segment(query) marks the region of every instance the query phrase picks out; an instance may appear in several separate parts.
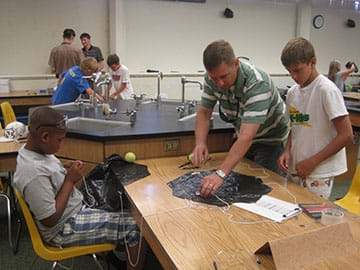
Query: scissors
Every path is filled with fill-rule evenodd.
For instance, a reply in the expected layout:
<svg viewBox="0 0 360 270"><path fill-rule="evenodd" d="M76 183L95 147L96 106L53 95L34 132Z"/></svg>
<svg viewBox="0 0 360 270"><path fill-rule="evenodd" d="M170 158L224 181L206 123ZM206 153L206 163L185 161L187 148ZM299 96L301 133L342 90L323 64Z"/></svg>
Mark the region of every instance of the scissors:
<svg viewBox="0 0 360 270"><path fill-rule="evenodd" d="M185 170L186 169L196 169L200 167L196 166L193 166L192 161L187 161L187 162L179 166L178 168Z"/></svg>
<svg viewBox="0 0 360 270"><path fill-rule="evenodd" d="M199 167L200 166L195 166L193 165L191 160L189 160L185 163L180 165L178 168L185 170L188 169L198 169ZM211 160L211 157L209 157L204 163L205 165L207 161Z"/></svg>

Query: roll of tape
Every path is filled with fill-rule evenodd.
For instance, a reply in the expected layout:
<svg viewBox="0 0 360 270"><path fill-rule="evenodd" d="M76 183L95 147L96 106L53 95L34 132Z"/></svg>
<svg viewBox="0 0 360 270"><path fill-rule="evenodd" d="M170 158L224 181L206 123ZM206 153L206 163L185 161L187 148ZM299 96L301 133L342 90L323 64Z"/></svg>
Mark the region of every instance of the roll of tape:
<svg viewBox="0 0 360 270"><path fill-rule="evenodd" d="M328 208L321 211L321 223L324 225L329 225L341 223L343 219L344 214L341 210L332 208Z"/></svg>

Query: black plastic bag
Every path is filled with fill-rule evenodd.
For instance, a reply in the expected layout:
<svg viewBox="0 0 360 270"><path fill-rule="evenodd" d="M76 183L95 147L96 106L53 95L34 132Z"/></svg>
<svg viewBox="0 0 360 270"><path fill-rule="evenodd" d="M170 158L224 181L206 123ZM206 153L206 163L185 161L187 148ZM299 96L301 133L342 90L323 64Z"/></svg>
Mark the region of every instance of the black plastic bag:
<svg viewBox="0 0 360 270"><path fill-rule="evenodd" d="M146 166L138 164L125 162L122 157L116 154L113 154L106 159L104 163L98 165L90 172L86 178L86 187L85 184L80 189L84 196L84 201L89 207L111 211L120 211L120 199L118 191L124 192L124 186L149 175L149 173Z"/></svg>

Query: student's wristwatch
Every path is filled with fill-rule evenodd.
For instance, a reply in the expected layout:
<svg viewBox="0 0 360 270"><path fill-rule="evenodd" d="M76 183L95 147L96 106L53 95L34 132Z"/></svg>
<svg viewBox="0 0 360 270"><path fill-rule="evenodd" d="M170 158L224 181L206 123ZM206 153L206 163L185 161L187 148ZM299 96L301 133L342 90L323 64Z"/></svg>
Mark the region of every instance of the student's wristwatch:
<svg viewBox="0 0 360 270"><path fill-rule="evenodd" d="M222 170L218 169L214 172L221 178L223 179L227 176L226 175Z"/></svg>

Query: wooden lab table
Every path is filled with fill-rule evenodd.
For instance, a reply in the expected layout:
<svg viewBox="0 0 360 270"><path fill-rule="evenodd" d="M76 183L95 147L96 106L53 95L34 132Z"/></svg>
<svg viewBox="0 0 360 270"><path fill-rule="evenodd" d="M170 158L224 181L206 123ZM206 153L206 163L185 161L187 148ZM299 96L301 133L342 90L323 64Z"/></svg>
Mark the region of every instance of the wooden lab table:
<svg viewBox="0 0 360 270"><path fill-rule="evenodd" d="M237 224L229 220L230 213L233 221L262 221L264 218L232 206L226 213L212 206L194 203L196 207L190 207L185 200L173 196L172 191L166 184L178 176L190 172L177 167L186 161L186 157L167 157L139 161L139 163L147 165L151 175L127 186L126 191L131 203L133 213L142 232L164 269L215 269L213 263L217 253L221 251L225 252L241 250L241 263L226 269L275 269L275 265L269 256L260 255L261 265L254 265L254 257L253 252L263 245L266 241L288 237L324 226L303 214L296 218L291 219L282 223L266 222L254 224ZM298 203L307 203L323 202L324 200L297 185L290 183L286 185L283 178L273 173L263 169L251 162L244 160L234 170L241 173L262 177L263 181L273 188L269 195L290 202L295 202L284 187L287 186L288 190L295 196ZM305 269L358 269L360 253L340 259L322 262ZM347 213L345 218L350 224L351 231L358 244L360 240L360 219ZM217 168L224 158L225 154L211 154L212 160L200 169ZM218 269L224 269L223 265L218 265Z"/></svg>
<svg viewBox="0 0 360 270"><path fill-rule="evenodd" d="M43 92L39 90L23 90L19 91L11 91L8 93L0 93L0 103L6 101L10 102L12 106L34 106L47 105L51 104L51 102L52 92L45 91Z"/></svg>
<svg viewBox="0 0 360 270"><path fill-rule="evenodd" d="M23 144L15 141L11 141L13 142L0 142L0 171L3 172L14 172L16 168L16 159L18 151ZM0 129L0 137L3 136L3 130Z"/></svg>

